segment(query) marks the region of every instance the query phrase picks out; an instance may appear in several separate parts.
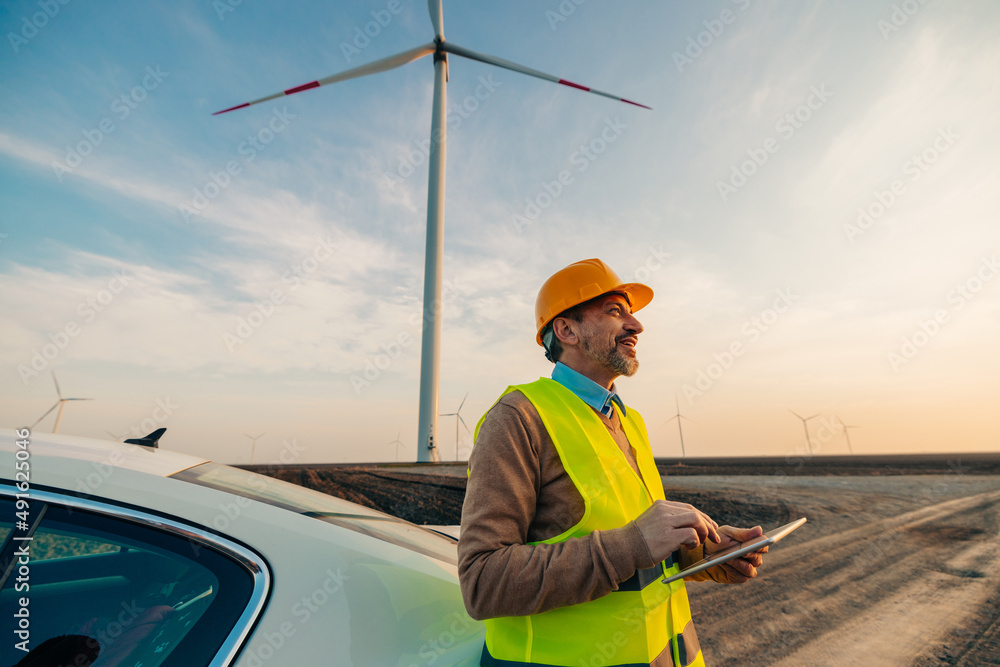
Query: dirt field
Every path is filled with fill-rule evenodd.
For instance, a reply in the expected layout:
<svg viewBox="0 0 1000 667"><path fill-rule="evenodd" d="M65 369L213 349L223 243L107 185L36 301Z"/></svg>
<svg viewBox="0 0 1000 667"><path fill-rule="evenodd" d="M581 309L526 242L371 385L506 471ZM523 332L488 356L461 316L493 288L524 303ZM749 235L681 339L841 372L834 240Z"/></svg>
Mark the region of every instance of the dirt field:
<svg viewBox="0 0 1000 667"><path fill-rule="evenodd" d="M667 479L668 494L720 493L730 499L749 498L756 507L774 507L774 525L789 517L807 516L809 522L770 553L757 581L737 588L698 583L688 586L694 616L708 664L785 665L1000 665L1000 476L947 475L879 477L795 477L777 484L769 477L688 477ZM741 518L717 513L716 519L734 523Z"/></svg>
<svg viewBox="0 0 1000 667"><path fill-rule="evenodd" d="M771 527L805 515L809 522L771 552L757 580L743 586L689 584L690 602L708 665L1000 665L1000 476L958 467L945 474L880 476L871 473L826 475L665 475L667 497L693 503L722 523ZM273 472L274 476L325 491L424 524L457 524L464 492L464 468L451 466L419 467L336 466L318 469L305 466Z"/></svg>
<svg viewBox="0 0 1000 667"><path fill-rule="evenodd" d="M466 481L463 468L460 476L426 467L415 473L390 468L345 466L322 468L295 466L272 471L256 470L280 479L311 488L423 525L459 525L462 503L464 498Z"/></svg>

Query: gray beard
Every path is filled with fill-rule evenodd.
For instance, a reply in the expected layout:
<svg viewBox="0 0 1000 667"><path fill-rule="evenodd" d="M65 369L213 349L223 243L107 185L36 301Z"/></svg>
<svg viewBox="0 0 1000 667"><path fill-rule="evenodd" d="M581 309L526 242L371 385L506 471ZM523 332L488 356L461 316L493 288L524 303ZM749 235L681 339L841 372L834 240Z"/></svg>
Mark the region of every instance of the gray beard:
<svg viewBox="0 0 1000 667"><path fill-rule="evenodd" d="M590 336L586 334L582 341L582 350L586 357L600 364L607 369L621 376L630 377L635 374L640 364L637 359L628 357L623 354L617 344L613 343L611 347L604 347L597 349Z"/></svg>

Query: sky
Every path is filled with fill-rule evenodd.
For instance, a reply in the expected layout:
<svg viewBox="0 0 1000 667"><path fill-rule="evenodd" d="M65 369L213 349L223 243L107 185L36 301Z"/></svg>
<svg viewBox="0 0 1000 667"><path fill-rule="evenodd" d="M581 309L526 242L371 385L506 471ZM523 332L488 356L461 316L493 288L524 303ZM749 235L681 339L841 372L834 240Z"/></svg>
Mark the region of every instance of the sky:
<svg viewBox="0 0 1000 667"><path fill-rule="evenodd" d="M1000 262L1000 194L996 147L1000 144L1000 4L990 2L720 0L700 3L558 0L463 3L444 1L444 31L447 41L647 104L650 111L454 56L450 57L440 413L461 411L470 429L506 387L551 373L532 329L534 297L545 278L572 261L599 256L624 278L650 284L656 296L640 313L639 372L615 385L626 403L644 415L656 456L679 456L678 409L687 456L771 455L806 455L805 418L814 455L996 451L1000 442ZM29 426L55 402L54 371L65 396L95 399L67 403L59 432L97 438L133 437L167 426L161 447L246 464L256 435L255 463L415 460L432 66L430 57L391 71L310 91L220 116L211 113L427 43L434 37L426 5L418 0L270 3L259 0L115 2L5 1L0 15L0 426ZM447 416L438 423L441 459L467 458L472 436ZM51 431L55 412L35 428Z"/></svg>

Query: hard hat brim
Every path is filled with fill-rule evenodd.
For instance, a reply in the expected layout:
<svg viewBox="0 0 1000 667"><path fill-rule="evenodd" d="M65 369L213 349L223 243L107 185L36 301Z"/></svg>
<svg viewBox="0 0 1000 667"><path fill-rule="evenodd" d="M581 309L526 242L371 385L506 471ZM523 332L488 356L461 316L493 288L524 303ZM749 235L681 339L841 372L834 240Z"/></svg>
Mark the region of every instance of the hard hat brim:
<svg viewBox="0 0 1000 667"><path fill-rule="evenodd" d="M622 292L626 294L631 307L631 312L636 313L650 303L653 297L654 293L651 287L641 283L625 283L620 285L616 286L597 296L587 300L588 301L610 294L618 292ZM536 335L536 341L538 345L544 347L542 340L542 332L547 324L561 315L557 314L539 329ZM581 304L577 303L566 308L564 311Z"/></svg>

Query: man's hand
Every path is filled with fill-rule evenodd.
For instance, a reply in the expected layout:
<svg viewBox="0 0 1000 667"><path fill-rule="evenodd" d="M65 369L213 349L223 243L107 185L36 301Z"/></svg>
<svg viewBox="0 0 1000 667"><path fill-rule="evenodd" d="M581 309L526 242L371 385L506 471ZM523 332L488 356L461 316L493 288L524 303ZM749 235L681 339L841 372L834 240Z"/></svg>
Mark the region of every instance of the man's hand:
<svg viewBox="0 0 1000 667"><path fill-rule="evenodd" d="M756 576L758 567L762 566L763 554L769 550L766 546L761 549L728 561L712 568L717 575L721 575L726 583L745 583ZM719 543L706 542L704 550L706 556L710 554L753 539L763 535L763 529L759 526L747 529L742 529L726 525L718 528L718 533L723 537Z"/></svg>
<svg viewBox="0 0 1000 667"><path fill-rule="evenodd" d="M654 561L658 562L665 559L682 545L692 549L696 548L703 543L710 544L709 540L717 542L726 539L719 534L718 524L707 515L688 504L657 499L654 504L641 514L635 521L646 542Z"/></svg>

